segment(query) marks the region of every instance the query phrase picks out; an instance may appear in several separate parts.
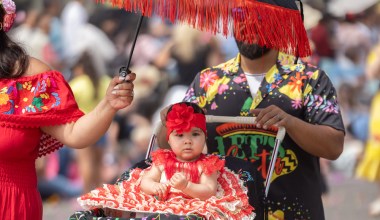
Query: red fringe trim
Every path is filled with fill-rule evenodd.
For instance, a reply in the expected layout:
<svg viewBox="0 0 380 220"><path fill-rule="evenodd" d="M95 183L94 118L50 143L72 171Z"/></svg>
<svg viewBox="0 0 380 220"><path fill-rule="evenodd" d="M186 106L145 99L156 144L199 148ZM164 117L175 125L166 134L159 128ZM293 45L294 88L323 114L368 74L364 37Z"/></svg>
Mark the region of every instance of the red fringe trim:
<svg viewBox="0 0 380 220"><path fill-rule="evenodd" d="M128 11L133 12L140 12L143 16L151 17L154 13L163 19L167 19L173 23L182 23L187 24L199 30L210 32L214 34L221 33L225 36L234 36L237 40L244 41L251 43L256 42L260 45L275 49L290 54L301 57L306 57L312 54L306 31L304 27L301 15L299 11L252 0L150 0L96 0L102 3L111 3L114 7L123 8Z"/></svg>

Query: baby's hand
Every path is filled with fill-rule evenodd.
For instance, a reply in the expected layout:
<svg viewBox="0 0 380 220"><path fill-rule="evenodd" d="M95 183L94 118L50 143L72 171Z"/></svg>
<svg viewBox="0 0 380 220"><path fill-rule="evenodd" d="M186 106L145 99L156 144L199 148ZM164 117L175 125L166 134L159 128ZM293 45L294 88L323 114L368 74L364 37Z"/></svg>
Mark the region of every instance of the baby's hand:
<svg viewBox="0 0 380 220"><path fill-rule="evenodd" d="M153 189L154 195L156 195L158 198L158 200L164 200L162 199L166 198L168 187L168 185L161 183L157 183L153 185Z"/></svg>
<svg viewBox="0 0 380 220"><path fill-rule="evenodd" d="M188 183L188 181L186 177L183 173L176 173L171 177L170 181L170 185L174 187L174 188L182 191L183 190L187 187Z"/></svg>

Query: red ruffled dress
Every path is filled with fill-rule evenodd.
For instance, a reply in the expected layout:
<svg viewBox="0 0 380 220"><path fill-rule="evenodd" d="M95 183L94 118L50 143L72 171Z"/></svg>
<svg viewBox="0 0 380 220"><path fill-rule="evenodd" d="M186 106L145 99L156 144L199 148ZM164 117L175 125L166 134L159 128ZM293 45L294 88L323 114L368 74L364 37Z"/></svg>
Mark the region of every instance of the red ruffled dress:
<svg viewBox="0 0 380 220"><path fill-rule="evenodd" d="M112 209L111 213L121 216L120 212L124 211L135 212L160 213L167 213L179 215L185 215L194 214L202 216L207 219L254 219L255 216L254 209L248 202L247 189L237 175L230 171L224 167L224 161L213 155L202 155L197 161L191 162L181 162L177 160L174 154L171 150L162 150L160 149L152 153L152 160L154 165L163 166L165 171L175 172L183 171L189 176L194 173L194 168L199 170L197 177L191 177L199 180L201 173L209 175L219 170L217 194L204 201L198 199L194 199L171 187L165 201L158 201L155 196L144 194L139 187L142 176L149 168L142 170L137 168L132 171L128 180L116 185L105 184L102 188L98 188L78 198L79 203L84 209L105 208ZM164 172L161 182L165 182L166 178ZM117 210L120 210L119 214Z"/></svg>
<svg viewBox="0 0 380 220"><path fill-rule="evenodd" d="M37 158L52 152L63 146L55 139L41 131L39 127L46 126L59 125L75 121L83 115L76 103L72 91L61 74L56 71L48 71L36 75L23 77L15 79L1 79L0 82L0 197L0 219L15 220L42 220L42 203L40 195L37 188L37 176L35 168L35 162Z"/></svg>

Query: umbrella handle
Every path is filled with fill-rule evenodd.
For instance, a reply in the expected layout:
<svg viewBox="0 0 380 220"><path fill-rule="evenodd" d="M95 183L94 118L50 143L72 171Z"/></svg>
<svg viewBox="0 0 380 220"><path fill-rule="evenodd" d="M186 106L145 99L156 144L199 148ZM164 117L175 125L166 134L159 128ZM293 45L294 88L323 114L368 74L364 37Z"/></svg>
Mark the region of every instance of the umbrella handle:
<svg viewBox="0 0 380 220"><path fill-rule="evenodd" d="M141 15L138 22L135 34L131 48L128 61L127 66L124 67L124 66L119 69L119 75L123 77L125 77L132 71L129 69L131 62L132 58L136 43L137 39L138 36L140 31L144 16L142 15Z"/></svg>

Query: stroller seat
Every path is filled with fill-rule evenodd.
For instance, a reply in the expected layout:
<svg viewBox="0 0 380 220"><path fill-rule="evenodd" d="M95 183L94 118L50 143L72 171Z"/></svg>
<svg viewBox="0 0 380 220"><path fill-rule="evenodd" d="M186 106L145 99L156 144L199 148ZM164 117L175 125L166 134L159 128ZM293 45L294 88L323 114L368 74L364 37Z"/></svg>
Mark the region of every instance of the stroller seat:
<svg viewBox="0 0 380 220"><path fill-rule="evenodd" d="M243 182L243 186L246 190L248 198L248 202L254 209L255 217L249 218L250 219L267 219L266 210L266 204L267 196L270 185L270 181L264 186L265 181L254 164L249 161L230 156L219 156L225 160L225 168L239 177L236 177ZM112 216L113 215L106 212L109 210L102 208L94 208L87 211L81 211L77 212L70 217L70 220L97 220L106 219L113 220L142 219L146 220L151 219L159 219L163 220L176 219L180 220L187 219L191 220L194 219L205 219L201 216L194 215L194 214L183 216L165 213L153 213L142 218L137 218L132 214L131 216L123 218ZM144 160L138 163L121 175L121 177L117 180L116 184L120 184L124 181L128 180L135 169L147 169L152 163L149 157L151 151L157 136L154 134L151 140L150 146L147 153L147 159ZM206 119L207 123L213 123L230 122L244 124L252 124L254 121L254 117L240 117L218 116L206 115ZM265 178L267 180L272 178L274 167L273 161L276 161L279 146L284 138L286 131L284 127L279 127L277 134L274 148L268 169L269 172Z"/></svg>

